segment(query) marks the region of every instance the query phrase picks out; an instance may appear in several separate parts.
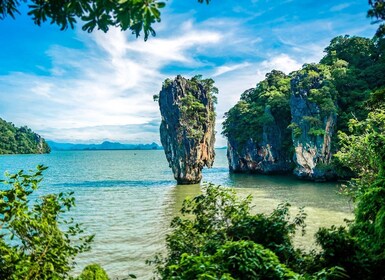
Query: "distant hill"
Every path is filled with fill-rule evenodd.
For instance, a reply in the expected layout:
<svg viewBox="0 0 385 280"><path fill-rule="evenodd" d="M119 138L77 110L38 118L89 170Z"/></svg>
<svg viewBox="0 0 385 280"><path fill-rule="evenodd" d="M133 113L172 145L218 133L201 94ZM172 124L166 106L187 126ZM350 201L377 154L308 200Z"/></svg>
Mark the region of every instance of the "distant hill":
<svg viewBox="0 0 385 280"><path fill-rule="evenodd" d="M92 150L160 150L163 148L156 143L146 144L124 144L117 142L113 142L105 141L100 144L81 144L63 143L59 143L52 141L46 141L52 150L59 151L69 151Z"/></svg>
<svg viewBox="0 0 385 280"><path fill-rule="evenodd" d="M29 128L27 126L23 126L19 128L15 126L11 123L4 120L0 118L0 154L36 154L49 153L50 149L45 140L39 135L35 133Z"/></svg>

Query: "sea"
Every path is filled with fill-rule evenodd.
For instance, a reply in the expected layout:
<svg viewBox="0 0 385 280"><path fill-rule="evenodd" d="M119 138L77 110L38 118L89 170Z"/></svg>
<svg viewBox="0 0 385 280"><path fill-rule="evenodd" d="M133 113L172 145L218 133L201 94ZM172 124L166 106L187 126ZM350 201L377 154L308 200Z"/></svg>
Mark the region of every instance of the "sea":
<svg viewBox="0 0 385 280"><path fill-rule="evenodd" d="M152 259L156 253L165 253L165 237L170 231L170 223L173 217L178 215L183 200L187 197L192 197L200 193L202 185L208 182L234 189L240 197L249 195L253 196L253 211L258 212L269 213L280 203L288 202L292 205L291 212L294 216L300 207L304 207L307 217L306 222L307 226L305 236L295 236L295 245L305 250L318 249L314 243L314 235L318 228L344 224L344 220L352 218L353 205L347 197L337 194L342 183L317 183L301 180L289 175L277 175L233 174L229 172L225 149L217 149L215 162L212 168L203 170L203 183L195 185L177 185L162 150L76 151L55 151L49 154L37 155L0 155L0 178L4 178L4 172L12 173L22 169L26 171L35 169L39 163L48 167L36 196L60 192L73 192L76 199L76 206L68 215L83 225L87 233L96 235L90 251L82 254L77 257L73 275L78 275L86 264L97 263L102 265L112 279L125 278L130 274L135 274L138 279L152 279L154 268L146 264L146 260Z"/></svg>

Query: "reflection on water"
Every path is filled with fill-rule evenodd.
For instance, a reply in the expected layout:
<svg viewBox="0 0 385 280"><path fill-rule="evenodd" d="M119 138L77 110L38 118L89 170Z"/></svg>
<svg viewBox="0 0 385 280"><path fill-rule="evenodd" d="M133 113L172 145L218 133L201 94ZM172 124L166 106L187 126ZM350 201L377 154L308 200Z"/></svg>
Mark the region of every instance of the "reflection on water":
<svg viewBox="0 0 385 280"><path fill-rule="evenodd" d="M82 255L78 259L77 274L87 263L100 263L112 277L123 277L130 273L136 274L139 279L150 279L153 269L145 265L145 260L151 258L155 252L164 250L164 240L172 217L176 215L186 195L192 197L200 192L200 185L176 186L164 155L163 151L87 151L83 152L54 152L48 155L32 155L0 156L0 174L7 170L12 171L33 169L38 163L50 166L45 175L44 184L38 194L62 191L74 191L78 207L70 214L78 221L84 224L89 232L96 235L92 251ZM299 207L304 206L307 214L308 234L303 238L296 238L297 246L310 248L312 241L312 236L319 227L342 223L344 218L351 217L351 206L346 198L336 194L337 183L315 183L298 180L290 176L276 176L229 174L224 150L218 150L214 167L204 171L204 180L225 186L235 188L240 197L250 194L254 197L255 212L270 212L280 203L286 201L292 204L294 214Z"/></svg>

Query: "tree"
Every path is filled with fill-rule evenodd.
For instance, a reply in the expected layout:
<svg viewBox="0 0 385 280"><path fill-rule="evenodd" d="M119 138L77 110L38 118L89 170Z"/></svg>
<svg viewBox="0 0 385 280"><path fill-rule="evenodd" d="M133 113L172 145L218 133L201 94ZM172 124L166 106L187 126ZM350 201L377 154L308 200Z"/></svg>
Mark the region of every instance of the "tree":
<svg viewBox="0 0 385 280"><path fill-rule="evenodd" d="M0 118L0 154L21 154L44 153L50 153L50 148L43 138L39 135L35 133L29 128L25 126L18 128L11 123L5 121Z"/></svg>
<svg viewBox="0 0 385 280"><path fill-rule="evenodd" d="M306 215L302 210L291 220L289 210L289 204L281 204L269 215L251 213L251 197L238 198L233 190L209 184L203 188L203 193L192 199L186 199L183 203L180 216L175 217L171 224L172 230L166 239L166 256L162 258L158 255L155 260L158 279L181 279L185 280L206 279L220 279L224 280L245 279L338 279L346 276L341 268L335 267L324 268L318 267L312 254L308 255L294 248L292 239L298 228L304 233L304 222Z"/></svg>
<svg viewBox="0 0 385 280"><path fill-rule="evenodd" d="M385 24L383 23L385 20L385 1L383 0L369 0L369 4L371 7L367 13L368 17L377 19L374 23L381 23L377 31L376 34L377 37L381 37L385 35Z"/></svg>
<svg viewBox="0 0 385 280"><path fill-rule="evenodd" d="M31 195L37 190L42 179L42 173L47 167L38 166L37 171L30 174L20 171L14 175L6 174L8 179L1 182L5 185L0 187L0 279L6 280L10 279L15 280L23 279L34 280L40 280L51 279L56 280L69 278L69 271L73 268L75 256L80 253L89 250L93 236L84 235L82 227L71 219L64 219L63 214L70 210L74 205L74 199L71 194L50 194L37 199L34 204L31 200Z"/></svg>
<svg viewBox="0 0 385 280"><path fill-rule="evenodd" d="M342 228L321 229L317 234L317 241L323 249L319 256L318 263L326 267L337 265L343 267L351 279L384 279L385 275L385 199L385 110L380 107L368 114L367 119L360 121L353 119L349 123L350 134L340 133L342 148L337 154L342 163L353 170L359 176L350 182L348 189L355 202L355 220L349 224L348 229Z"/></svg>
<svg viewBox="0 0 385 280"><path fill-rule="evenodd" d="M165 8L165 3L157 0L114 0L110 1L100 0L49 0L32 0L27 3L28 8L28 15L31 16L35 24L39 26L46 21L59 26L61 30L65 30L69 27L73 28L79 19L85 24L81 27L84 31L91 32L96 28L106 32L113 26L118 27L122 30L130 30L137 38L143 29L144 40L147 40L150 35L155 36L155 31L151 26L156 22L160 22L160 9ZM28 0L0 0L0 21L8 16L15 18L17 14L20 14L20 5ZM201 3L204 2L209 3L211 0L197 0Z"/></svg>
<svg viewBox="0 0 385 280"><path fill-rule="evenodd" d="M248 89L242 94L239 102L225 114L225 120L223 123L223 130L222 134L229 139L234 140L242 147L251 139L257 142L261 140L263 132L264 126L274 123L282 124L282 131L286 131L286 137L289 137L290 133L286 128L289 124L291 119L289 103L290 89L290 77L280 71L274 70L266 74L266 78L257 84L255 88Z"/></svg>

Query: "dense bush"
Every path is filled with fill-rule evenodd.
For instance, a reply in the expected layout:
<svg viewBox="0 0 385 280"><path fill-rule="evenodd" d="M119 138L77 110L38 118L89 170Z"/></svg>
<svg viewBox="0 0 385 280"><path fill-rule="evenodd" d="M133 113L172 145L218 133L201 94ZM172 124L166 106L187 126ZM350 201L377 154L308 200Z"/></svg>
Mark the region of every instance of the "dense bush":
<svg viewBox="0 0 385 280"><path fill-rule="evenodd" d="M103 268L100 265L96 264L93 264L86 266L83 270L81 274L77 279L78 280L109 280L109 278L107 274Z"/></svg>
<svg viewBox="0 0 385 280"><path fill-rule="evenodd" d="M351 195L355 202L355 219L345 228L339 228L321 229L317 235L317 241L321 246L323 250L317 257L319 262L326 267L338 265L344 268L350 279L385 279L385 273L385 110L381 106L368 115L368 118L362 121L352 120L350 124L351 134L340 133L343 145L341 150L337 155L343 163L359 175L346 186L347 193Z"/></svg>

